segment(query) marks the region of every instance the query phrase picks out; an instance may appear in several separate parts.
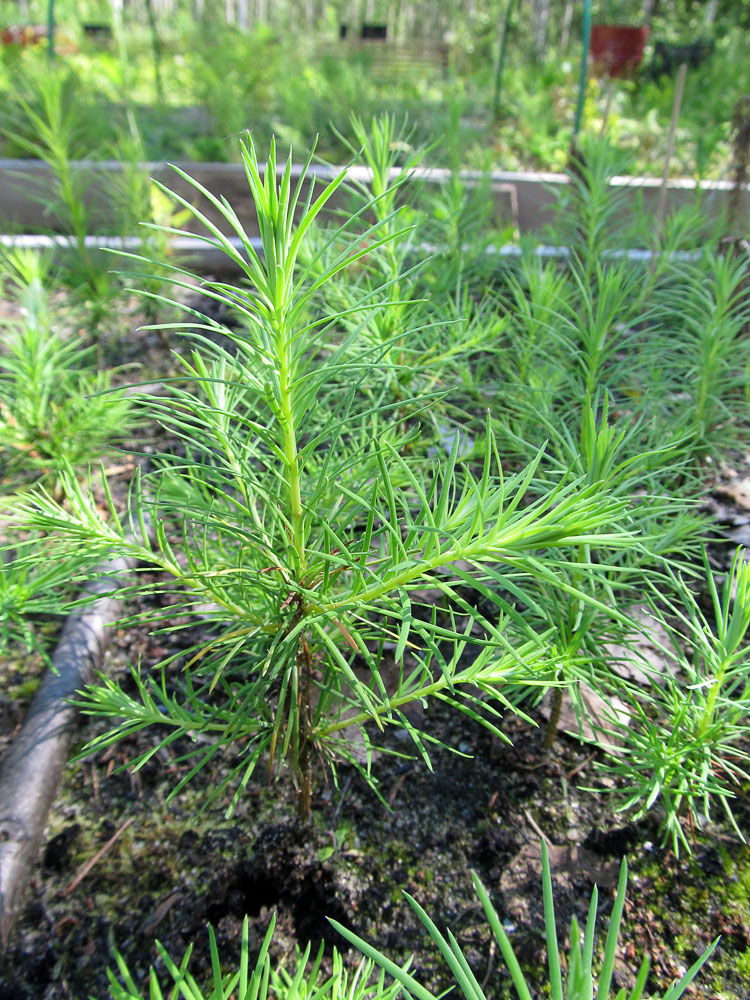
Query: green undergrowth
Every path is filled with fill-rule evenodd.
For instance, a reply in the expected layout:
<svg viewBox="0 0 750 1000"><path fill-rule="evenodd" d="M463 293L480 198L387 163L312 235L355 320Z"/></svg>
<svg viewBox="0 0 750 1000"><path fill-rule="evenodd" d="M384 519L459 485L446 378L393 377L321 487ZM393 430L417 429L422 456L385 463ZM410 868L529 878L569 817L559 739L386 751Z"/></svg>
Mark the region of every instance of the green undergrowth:
<svg viewBox="0 0 750 1000"><path fill-rule="evenodd" d="M745 996L750 978L750 856L746 846L731 838L710 837L696 847L694 855L676 861L673 857L666 858L653 851L641 851L632 858L633 886L630 912L633 936L641 941L650 940L654 954L660 953L677 966L688 967L712 939L721 934L721 942L702 974L696 996L730 1000Z"/></svg>
<svg viewBox="0 0 750 1000"><path fill-rule="evenodd" d="M485 209L454 178L430 213L418 206L413 170L426 154L407 127L386 116L349 124L373 177L368 188L342 171L313 199L271 148L266 166L249 136L240 145L264 247L259 255L230 205L176 170L223 218L220 228L187 199L162 187L244 274L240 281L206 280L140 251L125 258L144 274L143 293L158 319L148 332L174 351L176 375L127 397L104 383L80 384L74 363L94 365L94 344L70 358L49 317L41 276L22 274L19 315L35 320L15 352L64 350L38 392L36 379L7 376L8 397L61 407L53 393L70 369L84 421L56 475L10 497L1 518L23 538L3 567L9 606L30 646L26 614L64 614L72 585L102 579L102 561L116 553L136 559L141 570L118 592L124 603L117 633L128 668L102 674L74 703L97 722L78 751L72 789L92 803L97 829L76 833L76 803L67 806L70 865L103 849L102 866L79 874L82 894L106 911L106 935L128 909L127 944L164 925L179 953L207 919L225 921L227 936L248 909L258 920L278 904L285 943L332 935L323 918L360 916L370 936L404 919L396 891L405 887L431 909L453 864L457 870L439 920L463 921L472 903L473 837L490 835L481 806L495 766L509 780L497 789L510 825L562 789L566 806L545 807L545 825L560 820L571 844L597 825L591 814L576 828L569 782L589 748L597 759L580 786L635 820L658 818L657 847L690 854L711 822L727 821L740 837L748 754L750 571L740 547L718 573L704 551L712 530L696 503L709 487L708 471L744 440L750 420L747 257L705 237L705 219L685 209L654 237L652 266L610 252L647 232L646 216L622 223L621 193L608 185L619 163L609 143L583 143L560 211L558 237L572 248L569 262L546 260L529 243L499 276L488 265ZM79 456L108 460L132 405L156 448L136 441L124 484L119 465L87 471ZM558 719L566 705L594 722L573 765L564 767ZM389 809L404 783L428 799L430 837ZM551 703L546 734L510 750L546 693ZM341 229L319 227L323 207L346 188L351 207ZM467 718L497 739L482 761L462 727ZM655 664L639 653L636 640L650 636L649 615L664 637ZM18 461L30 470L48 422L44 411ZM425 931L411 919L408 941L378 941L377 947L427 946ZM682 975L649 938L657 979ZM481 964L487 930L460 929ZM441 814L466 798L452 839ZM79 919L61 948L89 947ZM179 922L166 901L157 899L167 887L180 896ZM461 766L487 769L471 793ZM96 409L108 398L121 404L107 424ZM507 831L504 864L519 850L521 838ZM430 232L439 245L429 262L419 257ZM114 785L108 808L100 800L102 774ZM669 948L684 932L665 924L663 941ZM8 403L7 445L20 423ZM586 690L605 706L597 718L588 710ZM493 893L502 874L484 858ZM637 682L622 674L623 660L640 670Z"/></svg>
<svg viewBox="0 0 750 1000"><path fill-rule="evenodd" d="M498 40L483 12L477 22L457 11L451 26L453 41L446 71L437 60L383 71L379 54L332 42L331 23L314 32L294 33L286 17L284 31L259 23L246 32L222 23L206 11L202 19L172 18L161 24L158 56L143 26L114 19L114 41L110 48L71 41L70 32L78 33L75 14L63 28L55 65L67 82L76 110L77 126L89 155L107 159L136 120L144 135L146 160L236 160L232 135L250 128L261 146L272 136L306 150L320 133L320 151L340 162L347 152L336 134L346 130L351 111L367 116L387 110L412 116L420 140L449 131L452 119L458 121L453 143L435 148L430 163L447 166L458 155L465 166L476 168L563 170L566 165L578 94L581 46L577 30L564 53L551 47L557 31L550 32L550 50L542 61L532 57L527 19L514 16L497 116L492 115ZM743 28L726 22L714 29L716 52L688 73L672 166L675 174L706 178L726 175L731 155L731 119L733 104L749 87ZM637 173L661 174L675 85L674 72L653 80L648 73L650 50L636 79L616 81L608 124L618 143L635 153ZM40 99L34 83L49 73L46 45L20 49L13 45L0 49L0 94L11 118L24 101L33 109ZM583 111L583 130L600 131L607 99L606 81L590 72ZM29 156L29 129L10 129L0 147L4 156ZM652 36L674 35L682 16L658 20ZM728 6L721 19L729 22Z"/></svg>

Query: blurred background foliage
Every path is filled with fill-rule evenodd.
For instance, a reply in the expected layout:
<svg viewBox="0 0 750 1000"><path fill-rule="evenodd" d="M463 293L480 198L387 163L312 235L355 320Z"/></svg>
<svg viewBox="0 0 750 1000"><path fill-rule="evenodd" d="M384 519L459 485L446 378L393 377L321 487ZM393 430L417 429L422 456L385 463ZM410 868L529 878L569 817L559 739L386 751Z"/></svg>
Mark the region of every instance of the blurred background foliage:
<svg viewBox="0 0 750 1000"><path fill-rule="evenodd" d="M320 133L318 152L334 161L343 159L351 112L366 116L384 111L410 116L416 144L450 132L452 139L433 148L429 162L478 168L561 170L565 164L575 115L582 48L583 0L246 0L207 3L203 0L56 0L53 62L75 104L79 144L89 158L117 157L115 146L131 114L138 123L147 159L231 160L236 154L235 134L249 128L261 145L273 134L302 154ZM689 67L672 174L719 178L730 176L732 111L739 98L750 91L750 0L602 0L593 4L594 22L651 25L644 62L634 78L616 82L609 118L612 137L633 155L633 173L661 173L678 63L660 73L654 45L707 43ZM37 44L5 44L0 51L1 126L16 120L19 103L38 104L39 83L50 63L47 39L40 34ZM0 28L48 24L48 0L1 1ZM604 117L605 82L590 72L584 108L583 130L598 131ZM501 101L495 115L492 100L505 20L508 24ZM29 154L8 134L0 143L0 154L10 158ZM362 28L368 25L385 29L385 41L362 41Z"/></svg>

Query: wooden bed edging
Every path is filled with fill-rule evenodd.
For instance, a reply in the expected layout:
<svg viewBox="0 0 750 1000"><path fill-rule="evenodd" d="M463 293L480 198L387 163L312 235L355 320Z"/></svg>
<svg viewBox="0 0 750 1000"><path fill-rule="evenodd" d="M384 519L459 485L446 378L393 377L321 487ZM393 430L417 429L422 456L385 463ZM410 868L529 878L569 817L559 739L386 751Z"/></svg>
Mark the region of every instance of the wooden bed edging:
<svg viewBox="0 0 750 1000"><path fill-rule="evenodd" d="M569 182L567 176L554 173L494 170L487 174L474 170L464 170L459 175L467 186L488 183L495 208L496 221L513 225L521 233L539 233L553 221L553 209L559 194ZM53 178L51 168L40 160L0 160L0 230L23 232L54 230L58 224L47 209ZM196 162L182 162L177 165L215 194L224 196L233 206L250 237L258 235L257 221L243 168L240 164ZM86 197L93 227L105 232L112 223L111 176L122 174L123 166L116 161L74 161L72 171L85 177ZM732 182L719 180L670 179L667 191L667 215L699 199L708 217L716 217L727 210L734 186ZM624 189L627 197L626 211L654 211L662 182L659 178L615 177L611 183L614 188ZM196 191L164 162L146 162L138 165L145 174L160 181L192 201L197 199ZM451 171L445 168L418 168L412 172L416 180L438 186L450 180ZM342 168L315 164L310 173L320 186L334 177ZM356 164L348 169L349 180L367 185L372 171ZM738 196L737 210L744 219L750 211L750 191L746 184ZM346 205L346 191L339 189L329 206L332 211ZM202 202L201 209L215 222L223 221L213 207ZM301 167L293 165L292 180L299 178Z"/></svg>

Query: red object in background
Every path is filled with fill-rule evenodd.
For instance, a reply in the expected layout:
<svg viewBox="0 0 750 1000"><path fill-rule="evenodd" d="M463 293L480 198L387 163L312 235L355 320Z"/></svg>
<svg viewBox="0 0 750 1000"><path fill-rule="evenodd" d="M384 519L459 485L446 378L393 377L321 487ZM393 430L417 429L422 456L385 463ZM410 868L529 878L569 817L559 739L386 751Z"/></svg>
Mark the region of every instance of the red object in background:
<svg viewBox="0 0 750 1000"><path fill-rule="evenodd" d="M636 27L613 25L593 25L591 29L590 50L598 73L612 78L626 76L636 69L642 60L645 45L649 35L649 26Z"/></svg>
<svg viewBox="0 0 750 1000"><path fill-rule="evenodd" d="M43 25L29 25L23 26L17 25L13 25L0 31L0 43L4 46L17 45L24 47L28 45L41 43L47 36L47 28Z"/></svg>

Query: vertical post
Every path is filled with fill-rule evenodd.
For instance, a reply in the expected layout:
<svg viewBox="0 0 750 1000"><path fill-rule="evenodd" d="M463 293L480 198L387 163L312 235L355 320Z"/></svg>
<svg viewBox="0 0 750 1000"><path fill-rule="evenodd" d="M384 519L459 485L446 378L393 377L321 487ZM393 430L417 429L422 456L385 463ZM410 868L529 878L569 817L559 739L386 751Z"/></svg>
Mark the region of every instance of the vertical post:
<svg viewBox="0 0 750 1000"><path fill-rule="evenodd" d="M747 221L747 212L742 213L743 191L748 191L748 176L750 164L750 94L738 99L734 109L731 122L733 133L733 161L732 165L733 187L730 196L727 221L731 235L740 235L743 216Z"/></svg>
<svg viewBox="0 0 750 1000"><path fill-rule="evenodd" d="M507 41L513 9L514 0L507 0L498 57L495 80L495 87L493 101L493 120L496 122L499 116L502 81Z"/></svg>
<svg viewBox="0 0 750 1000"><path fill-rule="evenodd" d="M51 63L54 59L54 47L55 25L54 4L54 0L48 0L47 19L48 54L48 58Z"/></svg>
<svg viewBox="0 0 750 1000"><path fill-rule="evenodd" d="M163 103L164 97L161 73L161 47L155 13L153 7L152 0L145 0L146 7L150 30L154 62L155 82L158 102Z"/></svg>
<svg viewBox="0 0 750 1000"><path fill-rule="evenodd" d="M666 207L666 196L672 155L674 150L676 130L680 112L685 83L687 68L687 63L682 63L679 69L676 84L664 171L659 197L656 221L656 234L660 232L664 219Z"/></svg>
<svg viewBox="0 0 750 1000"><path fill-rule="evenodd" d="M602 123L600 135L603 138L606 134L614 91L614 78L609 75L607 83L607 88L605 106Z"/></svg>
<svg viewBox="0 0 750 1000"><path fill-rule="evenodd" d="M587 79L587 69L591 27L591 0L585 0L583 26L583 50L582 54L578 98L575 122L571 144L571 148L574 148L580 128L584 104Z"/></svg>

